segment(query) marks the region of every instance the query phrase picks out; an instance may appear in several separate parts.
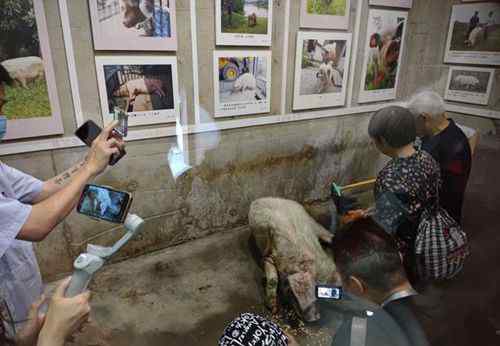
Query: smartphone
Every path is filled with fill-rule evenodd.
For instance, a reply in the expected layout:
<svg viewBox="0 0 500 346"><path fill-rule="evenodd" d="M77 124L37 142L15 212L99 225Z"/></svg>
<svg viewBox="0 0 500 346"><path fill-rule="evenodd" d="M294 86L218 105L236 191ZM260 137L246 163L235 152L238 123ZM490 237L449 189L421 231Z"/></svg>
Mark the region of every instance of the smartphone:
<svg viewBox="0 0 500 346"><path fill-rule="evenodd" d="M99 135L103 130L96 124L91 120L89 120L86 122L76 130L75 135L81 140L89 147L93 144L92 143ZM109 162L111 166L115 165L122 157L126 155L126 151L124 149L120 149L120 152L112 155ZM122 138L122 135L116 131L112 131L112 137Z"/></svg>
<svg viewBox="0 0 500 346"><path fill-rule="evenodd" d="M90 217L120 224L124 222L128 213L132 200L131 194L127 192L115 190L108 187L91 184L86 185L78 203L77 212Z"/></svg>
<svg viewBox="0 0 500 346"><path fill-rule="evenodd" d="M316 298L319 299L325 299L338 300L342 299L342 289L341 287L325 285L316 285Z"/></svg>

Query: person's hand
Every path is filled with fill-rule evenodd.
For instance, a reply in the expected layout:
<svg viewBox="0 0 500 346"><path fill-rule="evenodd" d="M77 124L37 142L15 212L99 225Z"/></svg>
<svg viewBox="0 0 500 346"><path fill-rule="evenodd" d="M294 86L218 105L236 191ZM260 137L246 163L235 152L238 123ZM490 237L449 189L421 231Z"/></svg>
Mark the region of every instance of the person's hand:
<svg viewBox="0 0 500 346"><path fill-rule="evenodd" d="M117 125L119 121L113 121L112 123L105 127L98 137L93 142L86 159L86 166L92 176L95 176L101 173L105 170L109 163L111 155L117 153L124 148L124 140L111 136L113 130Z"/></svg>
<svg viewBox="0 0 500 346"><path fill-rule="evenodd" d="M83 325L88 320L90 311L89 298L90 300L90 292L86 292L71 298L63 297L69 285L71 277L67 279L57 287L50 302L44 325L43 325L38 342L38 346L55 345L63 345L65 340Z"/></svg>
<svg viewBox="0 0 500 346"><path fill-rule="evenodd" d="M27 318L27 321L22 330L17 333L16 338L16 346L36 346L39 335L45 320L45 315L39 313L40 308L45 301L45 297L42 295L37 301L32 304Z"/></svg>

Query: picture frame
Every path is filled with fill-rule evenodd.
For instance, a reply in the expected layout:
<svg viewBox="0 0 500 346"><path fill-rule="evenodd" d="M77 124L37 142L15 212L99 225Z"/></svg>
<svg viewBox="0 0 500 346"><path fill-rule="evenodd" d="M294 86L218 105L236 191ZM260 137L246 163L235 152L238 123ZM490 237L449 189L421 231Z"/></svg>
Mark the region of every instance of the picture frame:
<svg viewBox="0 0 500 346"><path fill-rule="evenodd" d="M243 7L237 6L234 0L215 0L215 7L216 35L216 44L219 46L271 46L272 42L273 8L273 0L261 0L264 2L257 2L250 0L243 0ZM267 9L265 6L267 1Z"/></svg>
<svg viewBox="0 0 500 346"><path fill-rule="evenodd" d="M325 0L301 0L300 27L307 28L330 29L334 29L347 30L349 27L350 18L351 0L334 0L326 4Z"/></svg>
<svg viewBox="0 0 500 346"><path fill-rule="evenodd" d="M149 0L145 3L133 5L123 3L119 0L89 0L89 4L93 38L95 50L118 51L177 51L176 11L176 0Z"/></svg>
<svg viewBox="0 0 500 346"><path fill-rule="evenodd" d="M214 51L214 117L227 117L254 114L270 113L271 105L271 68L272 64L271 55L271 51L240 51L227 50L225 51Z"/></svg>
<svg viewBox="0 0 500 346"><path fill-rule="evenodd" d="M454 66L450 68L445 95L445 100L482 105L488 105L494 80L495 69L487 68L468 67L460 66Z"/></svg>
<svg viewBox="0 0 500 346"><path fill-rule="evenodd" d="M411 9L413 5L413 0L370 0L368 5L382 6L387 7L406 8Z"/></svg>
<svg viewBox="0 0 500 346"><path fill-rule="evenodd" d="M30 36L38 39L19 43L20 36L0 30L1 44L7 46L10 40L14 40L17 48L22 47L23 52L19 49L15 49L6 54L0 52L0 62L7 70L15 82L13 86L6 86L6 97L8 101L3 110L7 117L7 131L3 141L45 136L59 135L64 133L56 82L43 1L39 0L20 0L20 7L24 13L13 12L13 18L0 18L0 22L4 20L28 20L32 25L27 24L22 27L31 31Z"/></svg>
<svg viewBox="0 0 500 346"><path fill-rule="evenodd" d="M367 38L365 44L365 48L362 77L358 102L361 103L374 102L395 99L399 82L399 77L401 69L401 62L405 45L407 25L408 23L408 12L402 11L379 9L370 9L368 19Z"/></svg>
<svg viewBox="0 0 500 346"><path fill-rule="evenodd" d="M462 4L452 6L444 60L445 63L484 65L500 65L500 31L500 2L484 2L480 3Z"/></svg>
<svg viewBox="0 0 500 346"><path fill-rule="evenodd" d="M129 114L129 127L137 126L175 122L180 113L180 102L178 84L177 61L175 56L152 56L138 55L132 56L126 55L120 56L115 55L111 56L95 56L98 86L101 104L101 110L104 124L111 122L113 118L114 107L118 106Z"/></svg>
<svg viewBox="0 0 500 346"><path fill-rule="evenodd" d="M347 88L350 65L351 46L352 34L348 33L322 32L311 32L298 32L297 39L294 92L293 110L313 109L340 106L344 106L346 101Z"/></svg>

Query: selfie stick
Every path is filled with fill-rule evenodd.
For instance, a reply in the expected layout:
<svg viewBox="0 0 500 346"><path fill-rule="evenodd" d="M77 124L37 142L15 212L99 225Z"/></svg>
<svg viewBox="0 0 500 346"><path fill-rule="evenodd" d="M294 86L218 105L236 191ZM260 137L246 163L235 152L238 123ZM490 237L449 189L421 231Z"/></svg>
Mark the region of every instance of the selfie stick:
<svg viewBox="0 0 500 346"><path fill-rule="evenodd" d="M128 214L124 223L124 226L127 231L124 236L120 239L111 247L105 247L89 244L87 246L87 252L79 255L74 262L74 271L68 288L65 295L67 297L73 297L85 291L92 277L104 264L106 260L107 260L117 252L129 241L142 230L144 224L144 220L135 214Z"/></svg>

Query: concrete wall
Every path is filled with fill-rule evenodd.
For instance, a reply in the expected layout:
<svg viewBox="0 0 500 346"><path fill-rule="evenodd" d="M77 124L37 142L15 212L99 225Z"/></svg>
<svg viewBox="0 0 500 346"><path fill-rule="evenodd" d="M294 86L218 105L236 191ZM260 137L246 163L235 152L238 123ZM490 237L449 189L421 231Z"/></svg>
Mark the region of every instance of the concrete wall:
<svg viewBox="0 0 500 346"><path fill-rule="evenodd" d="M173 181L167 162L167 154L176 138L166 138L133 142L128 145L128 154L119 164L99 178L97 182L133 192L134 196L133 211L147 219L147 228L142 236L130 243L117 259L149 252L246 224L248 205L257 198L265 196L280 196L308 203L326 200L331 179L344 183L374 176L383 162L367 138L368 113L350 116L230 130L188 136L190 162L195 167L185 176ZM403 99L420 87L430 85L441 93L444 89L443 82L448 68L442 64L447 23L443 18L448 15L453 1L415 0L415 8L410 11L410 22L407 33L408 38L401 74L399 98ZM49 279L71 270L72 261L88 242L104 245L121 236L121 231L106 223L93 221L74 212L36 249L44 277ZM89 14L87 1L68 1L83 108L85 117L101 123ZM212 66L212 52L216 49L213 0L196 0L197 12L201 115L204 122L213 121ZM274 22L273 69L272 114L279 114L282 73L281 43L286 34L290 38L286 110L291 113L296 36L299 14L298 1L291 0L291 32L284 32L284 1L275 1ZM72 134L75 127L57 0L44 0L66 135ZM43 179L54 176L82 158L85 149L77 148L2 157L2 161ZM189 122L193 122L193 103L191 31L189 0L177 0L179 47L178 51L180 86ZM463 123L489 131L494 131L493 121L456 114ZM358 60L355 82L355 99L359 88L362 59L361 55ZM353 0L350 32L354 27L356 1ZM362 24L360 46L364 45L366 25ZM363 6L363 24L368 16L367 0ZM498 94L492 105L498 107Z"/></svg>

